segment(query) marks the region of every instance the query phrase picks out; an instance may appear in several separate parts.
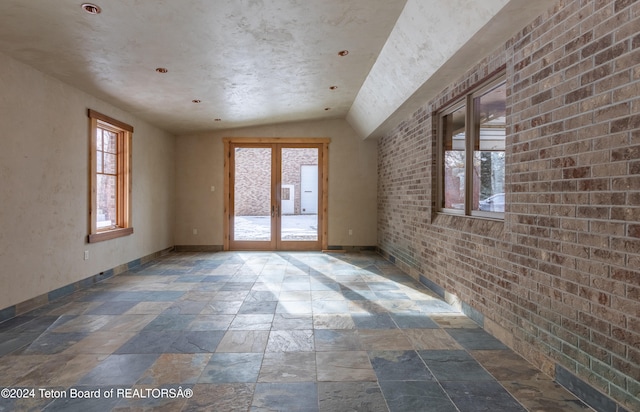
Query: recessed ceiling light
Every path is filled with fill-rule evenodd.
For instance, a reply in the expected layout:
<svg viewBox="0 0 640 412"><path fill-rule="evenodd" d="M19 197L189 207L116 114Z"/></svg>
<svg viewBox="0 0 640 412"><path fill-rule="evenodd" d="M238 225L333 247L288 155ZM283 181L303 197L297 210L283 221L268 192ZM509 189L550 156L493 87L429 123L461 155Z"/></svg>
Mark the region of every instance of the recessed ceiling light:
<svg viewBox="0 0 640 412"><path fill-rule="evenodd" d="M197 104L202 102L200 101L202 100L197 99L193 99L195 100L192 100L192 102Z"/></svg>
<svg viewBox="0 0 640 412"><path fill-rule="evenodd" d="M329 89L331 90L335 90L339 87L337 86L330 86Z"/></svg>
<svg viewBox="0 0 640 412"><path fill-rule="evenodd" d="M167 73L168 71L168 69L161 67L157 68L154 70L159 73Z"/></svg>
<svg viewBox="0 0 640 412"><path fill-rule="evenodd" d="M349 54L349 51L347 50L343 50L339 52L338 51L338 55L342 57L343 57Z"/></svg>
<svg viewBox="0 0 640 412"><path fill-rule="evenodd" d="M99 14L101 13L101 9L99 6L89 3L85 3L81 6L87 13L92 14Z"/></svg>

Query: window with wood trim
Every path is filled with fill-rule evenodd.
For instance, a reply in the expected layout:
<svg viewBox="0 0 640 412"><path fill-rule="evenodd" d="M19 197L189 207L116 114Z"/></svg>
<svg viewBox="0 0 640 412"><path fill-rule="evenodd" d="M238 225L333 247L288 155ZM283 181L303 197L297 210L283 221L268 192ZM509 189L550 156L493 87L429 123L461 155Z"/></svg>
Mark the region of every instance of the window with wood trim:
<svg viewBox="0 0 640 412"><path fill-rule="evenodd" d="M91 243L107 240L131 234L133 230L131 219L131 146L133 127L129 125L89 109L91 137L90 150L91 178L90 232L87 240Z"/></svg>
<svg viewBox="0 0 640 412"><path fill-rule="evenodd" d="M502 218L505 210L505 150L506 128L506 87L504 78L501 77L488 82L473 90L438 113L439 127L439 210L443 212L466 215Z"/></svg>

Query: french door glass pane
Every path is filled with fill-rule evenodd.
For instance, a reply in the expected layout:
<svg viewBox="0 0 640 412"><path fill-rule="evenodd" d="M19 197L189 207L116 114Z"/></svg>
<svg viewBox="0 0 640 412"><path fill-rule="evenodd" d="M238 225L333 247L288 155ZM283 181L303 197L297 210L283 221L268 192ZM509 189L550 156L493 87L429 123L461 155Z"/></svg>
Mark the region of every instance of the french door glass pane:
<svg viewBox="0 0 640 412"><path fill-rule="evenodd" d="M319 194L318 179L318 161L319 157L317 148L282 148L281 157L281 223L280 240L285 241L318 241L318 198Z"/></svg>
<svg viewBox="0 0 640 412"><path fill-rule="evenodd" d="M272 153L271 148L235 148L234 209L234 241L271 241L271 161Z"/></svg>

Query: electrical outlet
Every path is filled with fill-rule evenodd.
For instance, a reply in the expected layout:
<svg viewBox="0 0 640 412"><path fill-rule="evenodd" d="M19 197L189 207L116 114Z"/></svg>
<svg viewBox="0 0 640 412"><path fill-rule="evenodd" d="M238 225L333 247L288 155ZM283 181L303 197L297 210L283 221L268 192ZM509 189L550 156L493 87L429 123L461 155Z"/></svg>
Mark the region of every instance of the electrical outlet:
<svg viewBox="0 0 640 412"><path fill-rule="evenodd" d="M349 236L352 236L353 235L353 231L354 230L350 229L348 231Z"/></svg>
<svg viewBox="0 0 640 412"><path fill-rule="evenodd" d="M215 186L211 186L211 192L215 192Z"/></svg>
<svg viewBox="0 0 640 412"><path fill-rule="evenodd" d="M84 252L84 260L88 260L89 258L89 252L90 251L86 250Z"/></svg>
<svg viewBox="0 0 640 412"><path fill-rule="evenodd" d="M197 235L198 233L198 231L195 227L193 230L193 235Z"/></svg>

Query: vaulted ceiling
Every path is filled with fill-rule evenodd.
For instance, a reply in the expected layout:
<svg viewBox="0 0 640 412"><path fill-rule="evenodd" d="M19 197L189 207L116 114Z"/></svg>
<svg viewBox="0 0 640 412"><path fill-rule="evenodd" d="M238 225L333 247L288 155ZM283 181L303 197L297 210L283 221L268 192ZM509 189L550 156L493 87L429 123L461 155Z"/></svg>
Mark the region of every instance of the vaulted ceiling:
<svg viewBox="0 0 640 412"><path fill-rule="evenodd" d="M96 0L91 2L102 10L99 14L87 14L81 0L1 0L0 5L0 51L39 70L106 101L177 135L219 129L328 118L346 118L363 138L382 134L479 59L494 49L556 1L551 0L313 0Z"/></svg>

